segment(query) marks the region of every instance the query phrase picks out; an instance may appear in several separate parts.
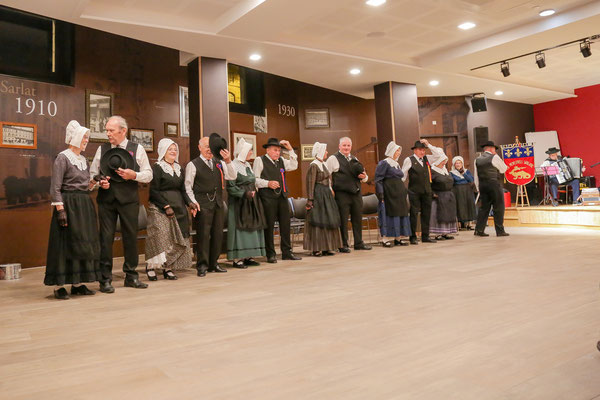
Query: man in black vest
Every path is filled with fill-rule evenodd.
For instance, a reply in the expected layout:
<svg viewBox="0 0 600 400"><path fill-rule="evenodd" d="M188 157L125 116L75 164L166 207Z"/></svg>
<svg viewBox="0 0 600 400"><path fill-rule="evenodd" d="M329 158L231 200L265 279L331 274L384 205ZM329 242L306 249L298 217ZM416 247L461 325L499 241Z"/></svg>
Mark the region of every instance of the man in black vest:
<svg viewBox="0 0 600 400"><path fill-rule="evenodd" d="M138 221L139 205L138 182L147 183L152 180L152 172L146 152L142 146L127 140L126 136L128 128L126 120L119 116L111 116L106 124L106 132L110 143L100 145L90 167L90 174L93 178L100 173L100 159L105 152L112 148L119 147L128 151L134 157L134 169L117 169L117 173L121 177L122 181L111 180L108 190L100 187L97 198L101 248L100 263L102 274L100 285L100 291L104 293L114 293L114 288L112 284L112 268L113 264L112 251L117 219L119 217L121 228L124 257L123 270L126 275L124 283L125 287L146 288L148 285L139 281L136 269L139 260L137 246Z"/></svg>
<svg viewBox="0 0 600 400"><path fill-rule="evenodd" d="M491 140L482 145L484 152L475 160L474 177L475 184L479 191L480 195L481 205L478 211L477 220L474 235L484 237L489 235L484 232L490 211L493 206L494 219L494 223L497 236L510 236L505 232L503 224L505 209L503 189L499 177L499 173L502 174L506 171L508 167L496 153L497 148Z"/></svg>
<svg viewBox="0 0 600 400"><path fill-rule="evenodd" d="M283 260L300 260L301 258L292 253L290 234L290 213L288 201L288 191L285 172L297 170L298 164L297 157L289 142L285 140L279 141L275 138L269 138L267 143L263 145L267 154L256 158L253 165L253 170L256 177L256 185L260 199L263 203L267 226L264 231L267 262L272 263L277 263L274 241L274 232L275 222L279 221L280 243ZM281 157L281 148L285 148L289 155L289 160Z"/></svg>
<svg viewBox="0 0 600 400"><path fill-rule="evenodd" d="M219 266L217 262L221 252L223 236L224 220L224 212L223 191L227 180L234 180L236 175L232 165L229 151L224 149L219 152L225 163L215 160L209 146L209 137L203 137L199 142L200 156L187 163L185 174L185 186L188 200L192 205L192 213L196 220L197 236L196 240L197 266L197 275L201 277L205 276L207 272L216 272L223 273L228 271Z"/></svg>
<svg viewBox="0 0 600 400"><path fill-rule="evenodd" d="M411 231L410 244L417 245L418 243L416 234L418 217L420 212L421 232L421 241L427 243L434 243L437 241L429 237L429 227L433 194L431 186L431 167L425 153L429 145L428 140L423 139L416 141L412 149L414 154L406 158L403 163L402 168L405 177L404 180L408 177L409 181L408 187L410 206L410 217Z"/></svg>
<svg viewBox="0 0 600 400"><path fill-rule="evenodd" d="M347 223L349 215L351 220L354 240L354 246L355 250L371 250L371 246L364 243L362 239L362 210L363 204L361 190L361 182L366 182L369 178L356 157L351 154L352 146L352 140L348 137L342 137L339 142L339 151L327 159L326 164L327 168L332 174L332 185L335 195L335 199L338 206L341 222L340 228L343 247L338 250L342 253L350 253L349 244Z"/></svg>

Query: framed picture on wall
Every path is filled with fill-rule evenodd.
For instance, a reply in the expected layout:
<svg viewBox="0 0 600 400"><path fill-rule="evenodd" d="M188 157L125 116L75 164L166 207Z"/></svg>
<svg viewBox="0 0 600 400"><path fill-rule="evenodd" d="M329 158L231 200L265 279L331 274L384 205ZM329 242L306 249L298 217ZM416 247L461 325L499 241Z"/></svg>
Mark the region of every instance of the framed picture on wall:
<svg viewBox="0 0 600 400"><path fill-rule="evenodd" d="M301 161L311 161L315 159L312 155L313 144L302 144L301 147Z"/></svg>
<svg viewBox="0 0 600 400"><path fill-rule="evenodd" d="M176 123L165 122L164 125L164 136L167 137L177 137L179 134L179 125L180 124Z"/></svg>
<svg viewBox="0 0 600 400"><path fill-rule="evenodd" d="M312 128L330 128L329 113L329 108L323 108L321 109L305 109L305 128L309 129Z"/></svg>
<svg viewBox="0 0 600 400"><path fill-rule="evenodd" d="M113 114L114 94L109 92L105 92L86 89L86 117L85 126L90 128L90 142L108 142L108 138L105 132L105 125L108 120Z"/></svg>
<svg viewBox="0 0 600 400"><path fill-rule="evenodd" d="M130 140L134 143L140 144L146 152L152 152L154 149L154 130L146 129L130 128L129 136L129 140Z"/></svg>
<svg viewBox="0 0 600 400"><path fill-rule="evenodd" d="M267 133L267 111L265 108L265 114L264 116L260 116L254 115L253 119L254 125L254 132L257 133Z"/></svg>
<svg viewBox="0 0 600 400"><path fill-rule="evenodd" d="M37 149L37 125L33 124L6 122L0 122L0 147L27 149Z"/></svg>
<svg viewBox="0 0 600 400"><path fill-rule="evenodd" d="M239 132L232 132L233 140L233 147L232 145L233 150L233 154L235 154L235 145L236 147L238 141L242 138L247 142L252 144L252 155L251 159L255 159L257 155L256 135L252 134L245 133Z"/></svg>
<svg viewBox="0 0 600 400"><path fill-rule="evenodd" d="M179 96L180 118L180 137L189 137L189 102L188 89L187 87L179 86Z"/></svg>

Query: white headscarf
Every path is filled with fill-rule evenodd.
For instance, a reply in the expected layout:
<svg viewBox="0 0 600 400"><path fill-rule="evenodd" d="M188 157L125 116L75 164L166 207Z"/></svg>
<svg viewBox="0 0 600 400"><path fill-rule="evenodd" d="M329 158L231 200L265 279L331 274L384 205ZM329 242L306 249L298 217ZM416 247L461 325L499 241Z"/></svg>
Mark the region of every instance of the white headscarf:
<svg viewBox="0 0 600 400"><path fill-rule="evenodd" d="M455 156L452 160L452 168L450 172L458 177L463 178L464 180L464 178L463 174L458 171L455 166L456 161L460 161L459 160L463 163L463 170L465 170L464 161L463 157L459 156Z"/></svg>
<svg viewBox="0 0 600 400"><path fill-rule="evenodd" d="M248 142L247 142L242 138L240 138L235 147L235 151L234 152L236 156L237 159L243 163L247 162L246 161L247 156L249 152L252 148L252 144Z"/></svg>
<svg viewBox="0 0 600 400"><path fill-rule="evenodd" d="M80 125L76 120L71 120L68 124L66 128L66 134L65 143L75 147L80 148L81 147L81 143L85 134L90 131L89 129Z"/></svg>
<svg viewBox="0 0 600 400"><path fill-rule="evenodd" d="M390 166L394 168L398 168L400 167L398 162L397 161L398 158L394 158L395 153L400 149L401 152L402 148L402 147L398 145L394 142L393 141L388 144L384 154L388 157L385 160Z"/></svg>
<svg viewBox="0 0 600 400"><path fill-rule="evenodd" d="M316 164L318 168L322 171L323 171L323 158L325 154L327 147L326 143L315 142L312 149L312 156L316 159L312 161L312 164Z"/></svg>
<svg viewBox="0 0 600 400"><path fill-rule="evenodd" d="M172 176L174 172L179 177L181 173L181 168L178 162L179 150L177 143L172 140L168 138L162 138L157 145L158 159L157 165L158 164L160 165L164 172ZM172 144L175 144L177 151L177 155L174 161L173 167L164 160L164 156L165 156L168 149Z"/></svg>

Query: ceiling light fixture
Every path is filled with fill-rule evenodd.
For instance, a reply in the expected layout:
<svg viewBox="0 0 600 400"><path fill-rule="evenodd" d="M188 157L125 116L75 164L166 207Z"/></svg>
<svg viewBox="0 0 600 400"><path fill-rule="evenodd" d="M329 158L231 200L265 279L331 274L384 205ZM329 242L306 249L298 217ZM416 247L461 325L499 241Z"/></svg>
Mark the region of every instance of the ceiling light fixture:
<svg viewBox="0 0 600 400"><path fill-rule="evenodd" d="M501 63L501 71L504 77L508 77L510 75L509 64L509 63L505 61Z"/></svg>
<svg viewBox="0 0 600 400"><path fill-rule="evenodd" d="M503 95L503 91L497 90L499 91L497 91L494 93L496 96L500 96Z"/></svg>
<svg viewBox="0 0 600 400"><path fill-rule="evenodd" d="M253 61L257 61L261 59L262 57L261 55L257 54L253 54L249 56L249 59Z"/></svg>
<svg viewBox="0 0 600 400"><path fill-rule="evenodd" d="M539 13L540 16L544 17L552 15L556 12L555 11L554 9L547 9L540 12Z"/></svg>
<svg viewBox="0 0 600 400"><path fill-rule="evenodd" d="M459 25L458 24L458 28L464 30L468 30L473 28L476 27L476 24L472 22L466 22Z"/></svg>
<svg viewBox="0 0 600 400"><path fill-rule="evenodd" d="M431 80L429 83L430 86L437 86L439 85L439 81L435 80Z"/></svg>
<svg viewBox="0 0 600 400"><path fill-rule="evenodd" d="M353 75L357 75L361 73L361 70L357 68L356 68L349 70L349 73Z"/></svg>
<svg viewBox="0 0 600 400"><path fill-rule="evenodd" d="M375 7L380 6L386 2L386 0L370 0L366 1L366 3L367 5Z"/></svg>
<svg viewBox="0 0 600 400"><path fill-rule="evenodd" d="M580 51L584 58L591 56L591 45L589 39L583 40L585 41L580 42Z"/></svg>
<svg viewBox="0 0 600 400"><path fill-rule="evenodd" d="M537 65L540 69L545 67L546 65L545 58L545 54L541 52L539 53L537 53L535 57L535 61Z"/></svg>

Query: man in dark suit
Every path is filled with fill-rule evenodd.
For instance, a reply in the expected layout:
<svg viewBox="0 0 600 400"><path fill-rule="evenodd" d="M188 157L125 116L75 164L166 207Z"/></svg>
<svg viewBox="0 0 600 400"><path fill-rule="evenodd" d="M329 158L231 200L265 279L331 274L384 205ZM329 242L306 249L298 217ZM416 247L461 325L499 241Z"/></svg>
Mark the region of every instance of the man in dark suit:
<svg viewBox="0 0 600 400"><path fill-rule="evenodd" d="M192 213L196 221L197 240L196 244L197 266L197 275L201 277L205 276L207 272L216 272L223 273L228 271L219 266L217 262L221 252L224 223L224 212L223 191L225 187L226 180L234 180L236 175L231 164L230 152L224 148L219 151L224 163L215 159L209 144L209 137L203 137L199 142L200 156L189 162L186 167L185 174L185 187L189 202L192 206Z"/></svg>
<svg viewBox="0 0 600 400"><path fill-rule="evenodd" d="M146 288L147 284L140 281L136 270L139 260L137 245L139 203L138 183L149 183L152 179L152 172L146 152L141 145L129 141L126 137L128 129L126 120L119 116L111 116L106 124L106 132L110 143L100 145L90 167L90 173L93 178L100 174L100 161L103 155L112 148L118 147L126 150L133 158L133 168L120 168L115 171L121 179L110 179L110 188L106 189L100 187L97 198L101 246L100 265L102 273L100 284L100 291L104 293L113 293L115 289L112 285L112 249L116 227L117 217L120 219L124 257L123 270L126 274L124 283L125 287Z"/></svg>

